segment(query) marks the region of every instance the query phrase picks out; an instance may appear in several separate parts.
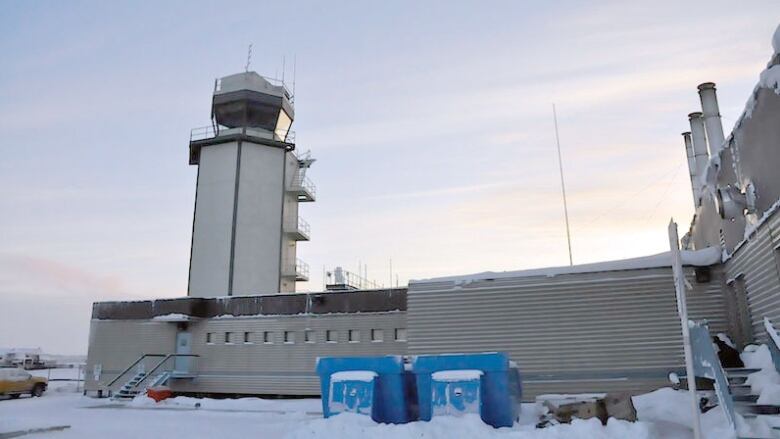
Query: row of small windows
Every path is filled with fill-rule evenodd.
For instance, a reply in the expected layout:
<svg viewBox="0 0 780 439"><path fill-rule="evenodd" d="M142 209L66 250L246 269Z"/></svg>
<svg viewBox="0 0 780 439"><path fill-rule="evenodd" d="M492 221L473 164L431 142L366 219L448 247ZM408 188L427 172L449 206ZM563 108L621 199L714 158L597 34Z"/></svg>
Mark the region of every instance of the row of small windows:
<svg viewBox="0 0 780 439"><path fill-rule="evenodd" d="M224 332L222 340L226 344L254 344L256 336L254 332ZM370 342L385 342L384 329L370 329ZM360 331L355 329L351 329L347 331L347 341L350 343L360 343ZM393 330L394 341L401 342L406 341L406 328L397 328ZM338 330L325 330L325 341L329 343L338 343ZM296 331L282 331L283 337L283 342L287 344L294 344L296 341ZM274 331L263 331L261 340L263 344L274 344ZM315 331L311 330L303 330L303 341L306 343L316 343L315 335ZM217 333L209 332L206 335L206 344L212 344L216 343L218 338Z"/></svg>

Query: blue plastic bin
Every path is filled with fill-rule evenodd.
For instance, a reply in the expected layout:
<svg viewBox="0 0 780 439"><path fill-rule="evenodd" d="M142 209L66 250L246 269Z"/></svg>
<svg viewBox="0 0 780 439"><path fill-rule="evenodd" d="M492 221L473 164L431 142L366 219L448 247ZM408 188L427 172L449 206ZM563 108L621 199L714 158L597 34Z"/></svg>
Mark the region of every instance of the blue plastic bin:
<svg viewBox="0 0 780 439"><path fill-rule="evenodd" d="M459 415L467 413L479 413L484 422L495 427L511 427L518 418L522 393L519 371L511 366L507 355L503 353L482 353L480 354L451 354L418 356L413 360L412 369L416 377L419 412L419 419L429 421L433 416L446 415Z"/></svg>
<svg viewBox="0 0 780 439"><path fill-rule="evenodd" d="M326 357L318 359L316 370L320 378L322 399L323 413L326 418L342 412L350 412L370 415L373 420L384 423L404 423L413 420L412 406L409 401L413 391L406 384L408 380L405 374L402 356L384 356L382 357Z"/></svg>

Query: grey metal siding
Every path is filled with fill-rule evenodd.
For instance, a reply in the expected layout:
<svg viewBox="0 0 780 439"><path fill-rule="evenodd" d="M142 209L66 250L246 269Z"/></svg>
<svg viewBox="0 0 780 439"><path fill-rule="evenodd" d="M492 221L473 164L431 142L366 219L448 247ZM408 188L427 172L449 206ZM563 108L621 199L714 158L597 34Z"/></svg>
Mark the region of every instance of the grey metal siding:
<svg viewBox="0 0 780 439"><path fill-rule="evenodd" d="M319 381L314 371L317 357L325 356L406 355L406 342L394 340L394 329L406 327L406 314L402 311L391 312L278 316L212 318L197 320L188 324L188 330L193 336L192 353L200 356L192 362L197 378L172 380L170 386L176 391L187 392L296 395L319 395ZM104 366L102 382L106 383L143 353L170 353L174 347L177 323L152 322L148 320L93 320L92 332L97 335L90 344L89 365L102 362ZM385 336L383 342L371 342L371 329L382 329ZM337 331L338 338L336 343L325 341L327 330ZM348 342L348 330L359 330L359 342ZM294 343L284 343L284 331L294 332ZM314 343L306 343L304 336L306 330L313 331ZM274 343L263 343L263 332L270 332ZM228 332L234 334L233 343L225 343L225 336ZM91 382L86 390L98 390L98 383ZM244 332L249 332L250 343L243 343ZM207 332L212 334L212 343L206 343ZM158 341L150 344L149 336ZM121 352L121 357L114 357Z"/></svg>
<svg viewBox="0 0 780 439"><path fill-rule="evenodd" d="M667 371L680 369L684 363L680 328L671 268L647 269L561 275L553 277L536 276L489 280L456 285L452 282L415 282L410 285L408 296L409 354L457 352L504 351L518 363L524 376L525 398L544 393L600 392L617 390L646 391L663 385ZM689 294L689 311L692 318L707 318L714 332L728 332L720 269L713 266L711 282L696 284L691 267L686 269L688 280L694 288Z"/></svg>
<svg viewBox="0 0 780 439"><path fill-rule="evenodd" d="M100 389L102 384L107 383L144 353L171 353L175 348L176 324L164 322L129 320L92 320L90 326L90 333L85 384L85 389L91 391ZM93 379L93 371L97 364L103 369L98 382Z"/></svg>
<svg viewBox="0 0 780 439"><path fill-rule="evenodd" d="M778 264L776 247L780 244L780 215L774 213L739 247L725 265L728 281L743 275L753 333L759 342L767 342L762 325L763 318L767 317L774 322L780 322L780 275L778 271Z"/></svg>

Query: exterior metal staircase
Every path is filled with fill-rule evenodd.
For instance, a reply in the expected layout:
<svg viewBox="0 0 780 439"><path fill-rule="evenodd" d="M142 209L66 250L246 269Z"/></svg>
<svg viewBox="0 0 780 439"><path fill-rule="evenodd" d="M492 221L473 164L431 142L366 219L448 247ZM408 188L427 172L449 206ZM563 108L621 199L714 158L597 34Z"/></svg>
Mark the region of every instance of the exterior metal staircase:
<svg viewBox="0 0 780 439"><path fill-rule="evenodd" d="M159 374L153 379L146 386L140 387L140 384L145 380L148 375L144 372L139 372L121 387L119 391L113 396L113 399L118 400L129 400L151 387L161 386L166 384L171 377L171 371L166 371Z"/></svg>
<svg viewBox="0 0 780 439"><path fill-rule="evenodd" d="M715 391L729 423L735 430L737 414L749 423L761 416L761 420L768 426L770 431L769 436L745 436L737 435L737 439L780 439L780 405L758 404L759 395L753 393L751 386L746 383L749 375L760 371L760 369L744 368L722 368L712 344L706 322L689 323L696 373L696 377L705 377L715 380ZM767 335L769 347L776 370L780 371L780 348L776 331L769 321L765 318L765 328Z"/></svg>
<svg viewBox="0 0 780 439"><path fill-rule="evenodd" d="M191 354L144 354L136 360L103 387L110 393L114 385L133 371L135 371L134 375L122 385L112 398L116 400L128 400L133 398L147 389L153 387L167 384L172 379L188 379L195 378L196 374L189 370L177 370L169 364L169 360L181 357L193 358L199 356ZM162 358L147 372L145 368L145 360L149 358Z"/></svg>

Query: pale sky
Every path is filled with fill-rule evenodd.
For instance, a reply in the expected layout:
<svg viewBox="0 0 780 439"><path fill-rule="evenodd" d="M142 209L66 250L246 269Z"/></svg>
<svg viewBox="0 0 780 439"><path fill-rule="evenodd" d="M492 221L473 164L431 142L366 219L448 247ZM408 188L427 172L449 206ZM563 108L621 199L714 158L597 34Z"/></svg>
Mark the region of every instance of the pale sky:
<svg viewBox="0 0 780 439"><path fill-rule="evenodd" d="M568 264L551 104L556 102L569 202L574 262L581 263L638 256L667 250L666 223L674 216L685 232L693 209L681 132L687 130L687 113L699 110L697 84L716 81L726 130L734 124L771 52L771 37L780 19L780 2L769 1L525 2L315 2L32 2L0 1L0 209L0 346L39 346L50 353L86 353L91 305L93 301L185 296L186 292L196 172L187 160L190 128L208 125L213 78L243 71L248 43L254 43L251 68L266 76L280 76L284 56L289 80L294 56L297 60L295 132L299 151L311 150L317 160L309 175L318 187L318 202L304 205L300 213L312 226L312 241L299 245L299 256L311 265L313 281L298 286L303 290L320 290L323 267L367 265L370 279L390 284L389 259L402 284L417 278Z"/></svg>

